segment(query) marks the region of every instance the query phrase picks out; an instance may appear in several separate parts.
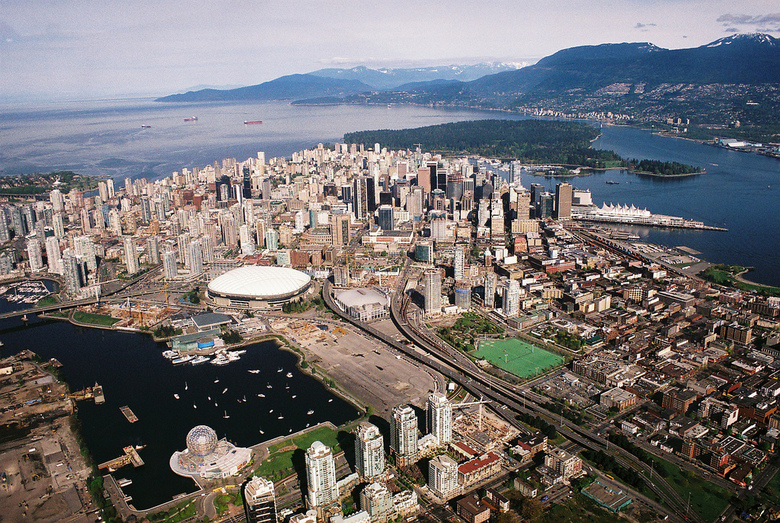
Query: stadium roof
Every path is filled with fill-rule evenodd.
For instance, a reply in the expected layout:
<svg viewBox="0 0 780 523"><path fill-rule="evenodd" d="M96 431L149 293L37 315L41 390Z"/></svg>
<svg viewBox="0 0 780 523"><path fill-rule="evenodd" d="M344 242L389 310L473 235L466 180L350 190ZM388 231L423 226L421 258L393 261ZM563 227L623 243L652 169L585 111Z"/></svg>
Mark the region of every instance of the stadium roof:
<svg viewBox="0 0 780 523"><path fill-rule="evenodd" d="M299 292L308 285L311 279L307 274L290 268L263 266L243 266L228 272L211 281L208 286L209 292L222 295L246 297L256 299L269 299L291 295Z"/></svg>
<svg viewBox="0 0 780 523"><path fill-rule="evenodd" d="M375 289L359 288L354 288L340 292L336 297L341 303L348 307L357 308L364 305L368 305L377 303L384 307L389 306L389 301L387 297Z"/></svg>

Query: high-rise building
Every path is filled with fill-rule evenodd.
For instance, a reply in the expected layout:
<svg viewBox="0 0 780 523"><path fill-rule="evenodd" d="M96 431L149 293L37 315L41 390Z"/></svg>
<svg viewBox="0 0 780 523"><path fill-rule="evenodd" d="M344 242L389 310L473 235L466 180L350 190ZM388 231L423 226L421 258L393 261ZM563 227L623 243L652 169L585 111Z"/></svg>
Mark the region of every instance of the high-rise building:
<svg viewBox="0 0 780 523"><path fill-rule="evenodd" d="M74 239L73 244L75 254L86 262L87 268L91 271L95 271L97 268L97 256L94 243L89 236L79 236Z"/></svg>
<svg viewBox="0 0 780 523"><path fill-rule="evenodd" d="M427 431L436 437L440 446L447 445L452 439L452 405L443 393L437 392L432 392L428 397L426 413Z"/></svg>
<svg viewBox="0 0 780 523"><path fill-rule="evenodd" d="M387 521L393 514L393 508L392 496L386 485L379 483L372 483L363 488L360 494L360 508L367 512L372 522L377 522L379 523Z"/></svg>
<svg viewBox="0 0 780 523"><path fill-rule="evenodd" d="M138 259L134 243L132 237L124 237L123 240L124 252L127 275L133 275L139 271Z"/></svg>
<svg viewBox="0 0 780 523"><path fill-rule="evenodd" d="M276 523L277 519L276 504L274 486L273 482L262 477L255 476L244 486L243 496L245 515L247 523Z"/></svg>
<svg viewBox="0 0 780 523"><path fill-rule="evenodd" d="M241 253L244 255L251 255L255 253L255 247L253 229L250 225L245 224L241 225L239 233L240 239Z"/></svg>
<svg viewBox="0 0 780 523"><path fill-rule="evenodd" d="M146 225L150 224L152 214L151 209L150 199L148 195L143 195L140 200L141 218L142 223Z"/></svg>
<svg viewBox="0 0 780 523"><path fill-rule="evenodd" d="M279 236L277 231L272 228L268 228L265 233L265 245L268 250L273 251L278 250L278 245L279 239L278 241Z"/></svg>
<svg viewBox="0 0 780 523"><path fill-rule="evenodd" d="M537 213L536 217L542 219L549 218L553 217L554 203L554 194L547 192L543 192L540 196L540 201L537 208Z"/></svg>
<svg viewBox="0 0 780 523"><path fill-rule="evenodd" d="M368 480L381 476L385 469L384 440L378 429L375 425L365 422L361 422L356 429L355 455L356 463L356 470L361 478Z"/></svg>
<svg viewBox="0 0 780 523"><path fill-rule="evenodd" d="M458 482L458 463L446 454L442 454L431 459L429 463L428 485L431 490L437 495L445 498L457 492L459 487Z"/></svg>
<svg viewBox="0 0 780 523"><path fill-rule="evenodd" d="M340 246L348 244L350 239L350 232L349 228L350 218L348 214L335 215L331 214L329 218L331 230L333 245ZM313 228L316 225L312 225Z"/></svg>
<svg viewBox="0 0 780 523"><path fill-rule="evenodd" d="M426 314L441 312L441 276L438 269L429 269L424 272L424 306Z"/></svg>
<svg viewBox="0 0 780 523"><path fill-rule="evenodd" d="M465 279L465 262L466 246L459 244L455 246L453 266L454 270L454 278L457 283Z"/></svg>
<svg viewBox="0 0 780 523"><path fill-rule="evenodd" d="M396 457L396 462L402 465L406 465L416 461L418 453L418 421L414 409L408 405L400 405L395 407L392 411L390 441L390 447L393 451Z"/></svg>
<svg viewBox="0 0 780 523"><path fill-rule="evenodd" d="M6 242L10 240L10 236L8 219L4 208L0 208L0 243Z"/></svg>
<svg viewBox="0 0 780 523"><path fill-rule="evenodd" d="M243 198L248 199L252 199L251 186L251 174L249 166L243 166L243 179L242 194Z"/></svg>
<svg viewBox="0 0 780 523"><path fill-rule="evenodd" d="M307 476L307 503L310 508L325 508L337 502L339 497L335 468L334 457L331 449L319 441L314 441L306 452L305 461Z"/></svg>
<svg viewBox="0 0 780 523"><path fill-rule="evenodd" d="M76 256L72 253L70 249L66 249L63 253L62 261L63 269L63 275L65 280L67 292L72 296L76 296L85 283L82 277L79 261Z"/></svg>
<svg viewBox="0 0 780 523"><path fill-rule="evenodd" d="M384 231L391 231L395 229L394 222L394 210L392 206L388 205L383 205L378 208L378 214L377 225Z"/></svg>
<svg viewBox="0 0 780 523"><path fill-rule="evenodd" d="M31 272L37 272L43 269L42 253L41 242L36 238L32 238L27 241L27 250Z"/></svg>
<svg viewBox="0 0 780 523"><path fill-rule="evenodd" d="M61 252L60 254L59 240L55 237L51 236L51 237L46 238L46 248L48 272L53 273L61 273L62 269Z"/></svg>
<svg viewBox="0 0 780 523"><path fill-rule="evenodd" d="M176 260L176 252L173 250L166 250L162 255L164 277L169 280L176 278L178 274Z"/></svg>
<svg viewBox="0 0 780 523"><path fill-rule="evenodd" d="M510 279L504 291L502 308L505 316L509 318L517 317L519 313L520 294L521 290L519 282L514 279Z"/></svg>
<svg viewBox="0 0 780 523"><path fill-rule="evenodd" d="M155 265L159 264L161 260L160 253L159 242L159 238L156 236L149 236L146 241L146 248L147 260L149 264Z"/></svg>
<svg viewBox="0 0 780 523"><path fill-rule="evenodd" d="M52 208L55 213L63 212L64 208L64 197L59 189L53 189L50 193L50 200L52 204Z"/></svg>
<svg viewBox="0 0 780 523"><path fill-rule="evenodd" d="M471 285L466 281L460 281L455 284L454 292L455 306L461 310L471 310Z"/></svg>
<svg viewBox="0 0 780 523"><path fill-rule="evenodd" d="M188 246L189 260L190 262L189 267L191 275L197 275L203 273L203 266L202 245L200 239L193 239Z"/></svg>
<svg viewBox="0 0 780 523"><path fill-rule="evenodd" d="M489 272L485 274L484 281L484 296L483 303L486 308L495 308L495 296L497 285L497 275L493 272Z"/></svg>
<svg viewBox="0 0 780 523"><path fill-rule="evenodd" d="M560 220L563 219L571 219L572 195L573 191L572 186L568 183L563 182L556 185L555 202L555 217Z"/></svg>

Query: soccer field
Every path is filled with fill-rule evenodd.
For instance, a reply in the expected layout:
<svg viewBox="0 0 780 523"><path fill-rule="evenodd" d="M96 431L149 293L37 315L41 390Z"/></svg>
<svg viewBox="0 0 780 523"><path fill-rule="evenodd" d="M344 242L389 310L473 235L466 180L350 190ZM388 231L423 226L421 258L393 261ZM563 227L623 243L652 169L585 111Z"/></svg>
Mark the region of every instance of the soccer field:
<svg viewBox="0 0 780 523"><path fill-rule="evenodd" d="M563 357L545 350L539 347L519 339L505 339L503 340L484 340L479 342L477 350L473 353L476 357L487 360L492 364L522 378L531 377L547 369L563 364L565 360Z"/></svg>

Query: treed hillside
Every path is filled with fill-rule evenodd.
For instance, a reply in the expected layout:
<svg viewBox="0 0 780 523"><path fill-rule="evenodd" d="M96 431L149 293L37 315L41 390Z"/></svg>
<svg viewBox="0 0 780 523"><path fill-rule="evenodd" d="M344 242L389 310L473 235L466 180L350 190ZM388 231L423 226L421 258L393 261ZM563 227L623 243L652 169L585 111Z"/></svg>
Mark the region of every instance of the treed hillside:
<svg viewBox="0 0 780 523"><path fill-rule="evenodd" d="M622 165L622 159L613 152L590 149L590 142L599 136L599 130L581 122L526 120L479 120L452 123L401 130L379 130L348 133L343 137L346 143L362 143L368 146L378 143L390 149L415 149L419 143L422 150L441 152L447 154L470 154L504 158L514 158L525 162L538 164L551 163L599 168Z"/></svg>

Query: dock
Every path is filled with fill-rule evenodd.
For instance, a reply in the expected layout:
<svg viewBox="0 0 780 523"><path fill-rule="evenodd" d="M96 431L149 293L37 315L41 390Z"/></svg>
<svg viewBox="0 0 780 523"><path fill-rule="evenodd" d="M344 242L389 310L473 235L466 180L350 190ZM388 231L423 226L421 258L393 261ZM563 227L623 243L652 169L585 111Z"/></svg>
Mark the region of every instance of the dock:
<svg viewBox="0 0 780 523"><path fill-rule="evenodd" d="M125 454L119 457L100 464L97 468L102 469L107 469L110 471L114 471L131 463L136 468L144 465L144 462L136 450L133 446L128 446L123 448Z"/></svg>
<svg viewBox="0 0 780 523"><path fill-rule="evenodd" d="M129 407L129 406L126 405L119 408L122 413L130 423L134 423L138 421L138 418Z"/></svg>

